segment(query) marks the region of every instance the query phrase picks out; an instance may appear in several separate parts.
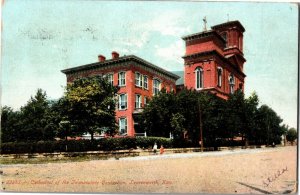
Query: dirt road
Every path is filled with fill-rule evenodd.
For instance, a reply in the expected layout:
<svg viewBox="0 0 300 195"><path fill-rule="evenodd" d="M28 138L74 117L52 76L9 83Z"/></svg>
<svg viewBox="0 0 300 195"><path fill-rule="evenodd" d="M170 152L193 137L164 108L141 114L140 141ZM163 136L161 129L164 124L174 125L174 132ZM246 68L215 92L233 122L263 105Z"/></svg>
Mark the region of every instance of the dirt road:
<svg viewBox="0 0 300 195"><path fill-rule="evenodd" d="M296 181L297 151L297 147L293 146L284 147L265 149L251 149L235 151L230 151L168 155L119 159L79 162L20 165L6 165L1 167L2 175L2 188L6 191L41 192L107 192L148 193L152 192L161 193L177 192L182 193L216 193L221 194L228 193L232 194L249 193L261 194L262 193L286 193L295 192Z"/></svg>

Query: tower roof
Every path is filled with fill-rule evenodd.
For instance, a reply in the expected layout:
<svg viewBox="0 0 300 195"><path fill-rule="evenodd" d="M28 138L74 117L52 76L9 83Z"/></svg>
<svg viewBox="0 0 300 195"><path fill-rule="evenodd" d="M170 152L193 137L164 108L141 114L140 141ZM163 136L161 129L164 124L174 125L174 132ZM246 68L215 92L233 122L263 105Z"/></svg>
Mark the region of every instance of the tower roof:
<svg viewBox="0 0 300 195"><path fill-rule="evenodd" d="M208 30L210 31L205 31L189 35L182 37L183 40L187 41L196 39L207 38L205 37L210 37L214 36L218 38L222 41L225 42L225 40L217 33L213 30Z"/></svg>
<svg viewBox="0 0 300 195"><path fill-rule="evenodd" d="M240 31L245 32L245 29L242 25L238 20L234 21L231 21L224 23L213 26L211 28L214 30L220 29L226 27L237 26L242 30Z"/></svg>

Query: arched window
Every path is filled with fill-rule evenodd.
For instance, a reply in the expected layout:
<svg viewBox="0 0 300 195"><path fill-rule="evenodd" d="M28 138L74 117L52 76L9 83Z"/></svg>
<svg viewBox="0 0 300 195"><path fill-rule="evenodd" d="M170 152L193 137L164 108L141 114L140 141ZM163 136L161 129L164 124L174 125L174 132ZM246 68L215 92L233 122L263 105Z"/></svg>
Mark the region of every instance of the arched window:
<svg viewBox="0 0 300 195"><path fill-rule="evenodd" d="M196 89L202 89L203 87L203 69L201 67L197 67L195 70L195 74L196 78L195 77L196 83Z"/></svg>
<svg viewBox="0 0 300 195"><path fill-rule="evenodd" d="M218 67L217 70L218 85L220 88L222 85L222 73L223 71L221 67Z"/></svg>
<svg viewBox="0 0 300 195"><path fill-rule="evenodd" d="M229 77L229 81L230 93L233 94L234 92L235 79L232 73L231 73Z"/></svg>

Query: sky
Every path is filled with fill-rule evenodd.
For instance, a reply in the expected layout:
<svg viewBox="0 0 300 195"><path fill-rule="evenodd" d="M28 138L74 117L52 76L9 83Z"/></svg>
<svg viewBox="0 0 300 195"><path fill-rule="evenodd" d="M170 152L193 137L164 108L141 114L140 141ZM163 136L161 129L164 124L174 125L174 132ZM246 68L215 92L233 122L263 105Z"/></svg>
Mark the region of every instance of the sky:
<svg viewBox="0 0 300 195"><path fill-rule="evenodd" d="M6 0L3 6L2 15L1 94L1 104L9 106L17 110L22 106L35 94L38 88L45 90L49 99L58 99L63 95L66 79L65 75L59 71L63 69L96 62L99 54L105 55L110 60L112 51L116 51L123 55L136 55L169 71L183 71L184 42L181 37L202 31L204 26L202 20L206 15L208 30L212 26L229 21L239 20L246 30L244 34L244 56L247 61L244 66L244 71L247 76L245 80L245 93L247 97L255 91L259 97L261 105L265 104L273 108L283 120L283 122L291 127L297 127L297 109L298 35L298 9L296 4L287 3L223 2L151 1L147 2L135 1L77 1L62 0L58 1L42 0Z"/></svg>

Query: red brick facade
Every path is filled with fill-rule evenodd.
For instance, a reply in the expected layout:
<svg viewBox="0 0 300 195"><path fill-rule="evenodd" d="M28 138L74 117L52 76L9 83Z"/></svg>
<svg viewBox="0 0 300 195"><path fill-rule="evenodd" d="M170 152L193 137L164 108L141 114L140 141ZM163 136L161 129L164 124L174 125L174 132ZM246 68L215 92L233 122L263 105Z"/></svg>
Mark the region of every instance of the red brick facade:
<svg viewBox="0 0 300 195"><path fill-rule="evenodd" d="M108 77L111 75L113 76L113 85L120 87L118 94L118 104L116 108L116 119L120 127L121 135L134 136L136 132L134 126L134 115L141 112L145 105L154 95L154 82L158 84L156 89L160 91L163 87L167 91L176 90L176 81L179 77L178 76L135 56L127 56L119 57L118 52L112 52L112 59L108 60L103 56L99 54L98 59L99 62L69 69L63 70L67 77L67 82L73 82L74 79L96 75L100 75ZM120 81L122 76L120 74L121 72L125 74L125 84ZM124 98L125 102L120 100ZM139 74L139 77L135 76ZM121 130L122 127L125 130Z"/></svg>
<svg viewBox="0 0 300 195"><path fill-rule="evenodd" d="M242 25L237 21L232 21L211 27L213 28L209 31L205 31L183 37L186 44L186 50L184 58L184 84L188 89L205 90L209 90L222 98L227 99L228 95L239 88L244 90L244 81L245 75L243 72L243 63L246 61L243 56L243 32L245 31Z"/></svg>
<svg viewBox="0 0 300 195"><path fill-rule="evenodd" d="M202 32L182 37L186 44L186 51L183 57L184 61L184 86L189 89L204 90L208 90L222 98L227 99L229 94L232 93L239 88L244 90L244 79L246 75L243 72L243 64L246 61L243 56L243 33L245 30L238 20L217 25L212 27L212 30ZM120 135L135 136L137 130L135 127L134 116L140 113L148 101L154 96L154 92L164 88L168 91L176 90L175 82L180 77L148 62L136 56L122 56L121 58L117 52L112 52L112 58L107 60L105 56L101 55L98 56L98 62L64 70L62 72L66 74L67 78L67 82L72 82L77 78L86 77L94 75L101 75L105 76L111 81L114 86L119 86L118 97L118 104L116 108L116 119L119 124ZM183 88L181 83L178 88ZM156 88L153 84L156 83Z"/></svg>

